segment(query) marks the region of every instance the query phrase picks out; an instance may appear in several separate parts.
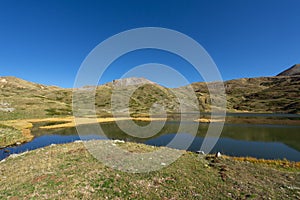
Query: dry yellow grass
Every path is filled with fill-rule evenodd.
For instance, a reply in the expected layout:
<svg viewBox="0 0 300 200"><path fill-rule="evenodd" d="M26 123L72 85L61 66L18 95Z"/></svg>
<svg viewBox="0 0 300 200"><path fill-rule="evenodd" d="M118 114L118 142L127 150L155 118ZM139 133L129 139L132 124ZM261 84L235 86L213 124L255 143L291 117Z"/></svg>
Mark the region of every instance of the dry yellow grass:
<svg viewBox="0 0 300 200"><path fill-rule="evenodd" d="M213 123L219 122L223 122L226 120L220 119L213 119L203 118L199 118L201 119L194 120L194 121L202 123L208 123L212 122Z"/></svg>
<svg viewBox="0 0 300 200"><path fill-rule="evenodd" d="M224 157L229 159L233 159L237 161L241 161L255 163L259 163L263 164L279 166L284 167L298 168L300 171L300 162L293 162L286 160L273 160L259 159L251 157L234 157L224 156Z"/></svg>
<svg viewBox="0 0 300 200"><path fill-rule="evenodd" d="M73 118L60 118L62 119L57 118L53 121L60 122L65 121L66 123L59 124L47 126L43 126L39 128L44 129L48 129L65 128L69 128L77 126L75 125L80 125L96 123L112 122L116 121L127 120L146 121L162 121L167 119L165 118L155 118L139 117L135 118L121 117L116 118L110 117L106 117L108 118L76 118L76 120Z"/></svg>
<svg viewBox="0 0 300 200"><path fill-rule="evenodd" d="M0 139L2 148L3 147L23 143L31 141L34 137L31 133L30 129L33 127L33 124L30 122L26 120L11 120L7 121L0 121L0 124L4 125L8 127L13 127L11 128L15 129L19 131L9 132L11 133L10 135L6 134L3 135L3 139L2 136Z"/></svg>

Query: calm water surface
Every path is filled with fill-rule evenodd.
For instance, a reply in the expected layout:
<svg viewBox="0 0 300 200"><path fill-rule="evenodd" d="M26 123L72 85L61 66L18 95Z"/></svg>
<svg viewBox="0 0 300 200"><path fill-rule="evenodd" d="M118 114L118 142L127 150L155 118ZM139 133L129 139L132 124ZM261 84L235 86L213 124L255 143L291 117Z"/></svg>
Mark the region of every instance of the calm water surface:
<svg viewBox="0 0 300 200"><path fill-rule="evenodd" d="M258 158L273 159L286 159L294 161L300 161L300 126L272 125L235 124L225 124L225 125L220 138L211 153L220 152L227 155L236 156L249 156ZM0 160L14 153L20 153L29 150L35 149L53 144L66 143L82 139L82 140L99 139L118 139L158 146L168 146L169 142L173 139L177 132L179 126L179 122L167 122L162 130L157 134L149 138L138 138L130 136L121 131L115 123L105 123L101 124L102 130L106 133L106 137L94 133L93 129L88 126L83 126L85 134L80 139L75 128L60 129L54 130L43 130L35 128L31 131L35 136L34 140L16 147L11 147L0 150ZM207 124L200 124L196 136L188 150L193 151L198 151L200 148L207 130L208 126ZM193 137L188 128L192 122L185 122L186 131L177 134L177 135L182 143L177 143L171 146L173 148L182 149L184 141L186 141L193 138ZM139 122L140 125L145 125L148 123Z"/></svg>

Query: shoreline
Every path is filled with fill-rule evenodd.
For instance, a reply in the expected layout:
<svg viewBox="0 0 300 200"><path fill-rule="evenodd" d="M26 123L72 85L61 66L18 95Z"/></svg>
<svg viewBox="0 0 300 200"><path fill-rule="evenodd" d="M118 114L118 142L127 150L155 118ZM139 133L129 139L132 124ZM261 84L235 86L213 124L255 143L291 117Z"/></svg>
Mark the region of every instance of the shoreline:
<svg viewBox="0 0 300 200"><path fill-rule="evenodd" d="M224 154L223 153L220 157L227 159L231 159L242 162L257 163L261 163L269 165L278 165L288 167L294 167L299 169L300 171L300 161L295 161L283 159L270 159L258 158L246 156L232 156ZM89 140L85 141L79 140L71 142L58 144L54 144L35 149L18 153L16 154L11 154L7 157L1 160L0 159L0 163L3 162L11 157L18 157L24 155L29 152L38 151L45 148L66 145L77 144L81 144L87 142L94 142L92 141L101 142L106 142L108 141L117 144L125 145L128 144L135 146L145 146L153 148L168 148L170 147L158 146L154 146L146 144L133 142L128 142L121 140L115 139L117 140L96 140L92 139L94 140ZM211 158L216 157L216 154L210 154L212 153L204 154L200 154L196 152L185 150L183 150L183 151L195 154L199 155L199 157L204 157ZM175 151L182 151L177 149L169 148L174 150Z"/></svg>

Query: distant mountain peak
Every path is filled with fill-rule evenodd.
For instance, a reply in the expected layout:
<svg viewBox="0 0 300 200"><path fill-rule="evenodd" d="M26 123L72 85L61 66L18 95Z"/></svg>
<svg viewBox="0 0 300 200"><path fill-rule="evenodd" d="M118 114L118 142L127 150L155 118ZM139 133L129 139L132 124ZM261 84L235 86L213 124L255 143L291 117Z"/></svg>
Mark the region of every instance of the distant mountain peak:
<svg viewBox="0 0 300 200"><path fill-rule="evenodd" d="M125 87L132 85L138 85L149 84L153 84L155 83L145 78L141 77L131 77L129 78L119 79L113 80L112 84L114 85L112 86Z"/></svg>
<svg viewBox="0 0 300 200"><path fill-rule="evenodd" d="M286 70L278 74L277 76L293 76L300 75L300 64L296 64Z"/></svg>

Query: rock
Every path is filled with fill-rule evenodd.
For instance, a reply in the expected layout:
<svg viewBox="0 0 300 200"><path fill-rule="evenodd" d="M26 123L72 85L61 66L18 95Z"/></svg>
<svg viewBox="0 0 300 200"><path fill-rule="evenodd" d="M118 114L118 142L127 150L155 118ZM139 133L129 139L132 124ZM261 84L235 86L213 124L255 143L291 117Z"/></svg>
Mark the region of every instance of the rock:
<svg viewBox="0 0 300 200"><path fill-rule="evenodd" d="M21 142L17 142L16 145L21 145Z"/></svg>
<svg viewBox="0 0 300 200"><path fill-rule="evenodd" d="M197 151L196 152L196 153L201 155L205 155L204 151L199 151L201 150Z"/></svg>
<svg viewBox="0 0 300 200"><path fill-rule="evenodd" d="M113 143L125 143L125 141L121 140L114 140Z"/></svg>
<svg viewBox="0 0 300 200"><path fill-rule="evenodd" d="M217 156L217 158L222 156L220 152L217 152L215 156L216 158Z"/></svg>
<svg viewBox="0 0 300 200"><path fill-rule="evenodd" d="M11 158L15 158L21 155L18 154L12 154L8 157Z"/></svg>
<svg viewBox="0 0 300 200"><path fill-rule="evenodd" d="M0 82L3 83L7 83L7 80L5 79L1 79Z"/></svg>
<svg viewBox="0 0 300 200"><path fill-rule="evenodd" d="M8 112L12 112L16 109L14 108L0 108L0 111Z"/></svg>

